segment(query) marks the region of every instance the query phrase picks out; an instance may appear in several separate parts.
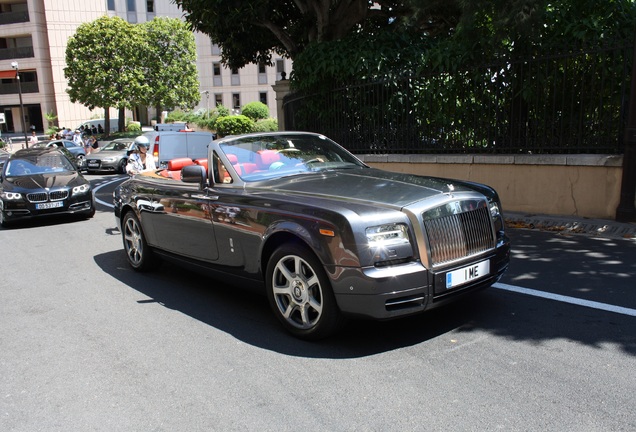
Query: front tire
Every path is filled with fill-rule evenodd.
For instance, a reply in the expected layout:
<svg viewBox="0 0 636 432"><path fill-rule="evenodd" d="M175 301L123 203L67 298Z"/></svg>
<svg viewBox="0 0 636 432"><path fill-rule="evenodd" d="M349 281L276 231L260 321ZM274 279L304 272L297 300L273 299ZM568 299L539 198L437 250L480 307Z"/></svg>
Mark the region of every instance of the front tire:
<svg viewBox="0 0 636 432"><path fill-rule="evenodd" d="M128 262L133 269L139 271L147 270L152 267L154 261L153 252L148 246L138 218L132 211L128 211L124 217L122 227L122 236L124 248Z"/></svg>
<svg viewBox="0 0 636 432"><path fill-rule="evenodd" d="M305 247L293 244L288 244L280 247L273 253L267 265L266 282L268 300L275 315L286 329L296 337L307 340L315 340L327 337L336 332L343 322L342 316L335 299L329 280L321 263L312 252Z"/></svg>

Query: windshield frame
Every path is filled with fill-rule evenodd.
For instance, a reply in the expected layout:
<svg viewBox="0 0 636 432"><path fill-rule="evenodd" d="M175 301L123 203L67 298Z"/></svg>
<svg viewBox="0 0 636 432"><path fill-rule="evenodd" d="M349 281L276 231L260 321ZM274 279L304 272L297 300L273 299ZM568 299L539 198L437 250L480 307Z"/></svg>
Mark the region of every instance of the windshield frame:
<svg viewBox="0 0 636 432"><path fill-rule="evenodd" d="M225 169L234 173L242 182L250 183L276 179L289 176L311 174L331 170L358 168L367 168L369 167L341 146L323 135L310 133L283 132L278 133L250 134L219 140L218 145L224 160ZM232 169L228 169L227 165L231 165Z"/></svg>

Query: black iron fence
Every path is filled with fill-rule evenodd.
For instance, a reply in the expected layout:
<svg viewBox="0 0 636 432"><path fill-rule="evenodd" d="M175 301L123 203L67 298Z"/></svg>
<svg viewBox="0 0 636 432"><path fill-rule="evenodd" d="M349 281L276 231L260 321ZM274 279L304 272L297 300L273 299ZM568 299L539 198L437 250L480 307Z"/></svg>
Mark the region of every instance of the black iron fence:
<svg viewBox="0 0 636 432"><path fill-rule="evenodd" d="M601 47L571 50L565 53L512 61L494 62L454 72L429 74L373 82L354 83L322 93L308 95L290 94L284 101L286 129L291 130L307 130L325 134L355 153L473 153L508 154L531 153L541 154L562 153L622 154L624 129L630 89L633 41Z"/></svg>

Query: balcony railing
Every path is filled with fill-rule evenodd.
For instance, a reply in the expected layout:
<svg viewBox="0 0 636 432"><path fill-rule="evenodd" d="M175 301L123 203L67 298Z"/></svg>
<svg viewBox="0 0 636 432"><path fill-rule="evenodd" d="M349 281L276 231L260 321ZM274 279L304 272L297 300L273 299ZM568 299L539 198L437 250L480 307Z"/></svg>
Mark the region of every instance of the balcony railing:
<svg viewBox="0 0 636 432"><path fill-rule="evenodd" d="M34 58L34 50L32 46L27 46L25 47L21 47L0 49L0 60L14 59L19 58Z"/></svg>
<svg viewBox="0 0 636 432"><path fill-rule="evenodd" d="M19 93L18 86L17 82L7 84L0 84L0 95L4 95L17 94ZM39 93L39 87L37 82L23 82L21 85L21 89L22 93Z"/></svg>
<svg viewBox="0 0 636 432"><path fill-rule="evenodd" d="M18 12L12 12L0 13L0 25L28 22L30 21L28 11L20 11Z"/></svg>

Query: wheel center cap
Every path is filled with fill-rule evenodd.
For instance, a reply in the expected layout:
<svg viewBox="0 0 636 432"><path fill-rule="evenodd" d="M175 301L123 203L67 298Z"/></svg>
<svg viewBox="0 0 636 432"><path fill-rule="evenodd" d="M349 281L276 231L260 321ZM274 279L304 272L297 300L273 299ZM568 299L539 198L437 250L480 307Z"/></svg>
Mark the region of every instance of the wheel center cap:
<svg viewBox="0 0 636 432"><path fill-rule="evenodd" d="M292 284L292 294L295 300L301 300L303 299L305 290L304 285L301 281L297 280L294 280Z"/></svg>

